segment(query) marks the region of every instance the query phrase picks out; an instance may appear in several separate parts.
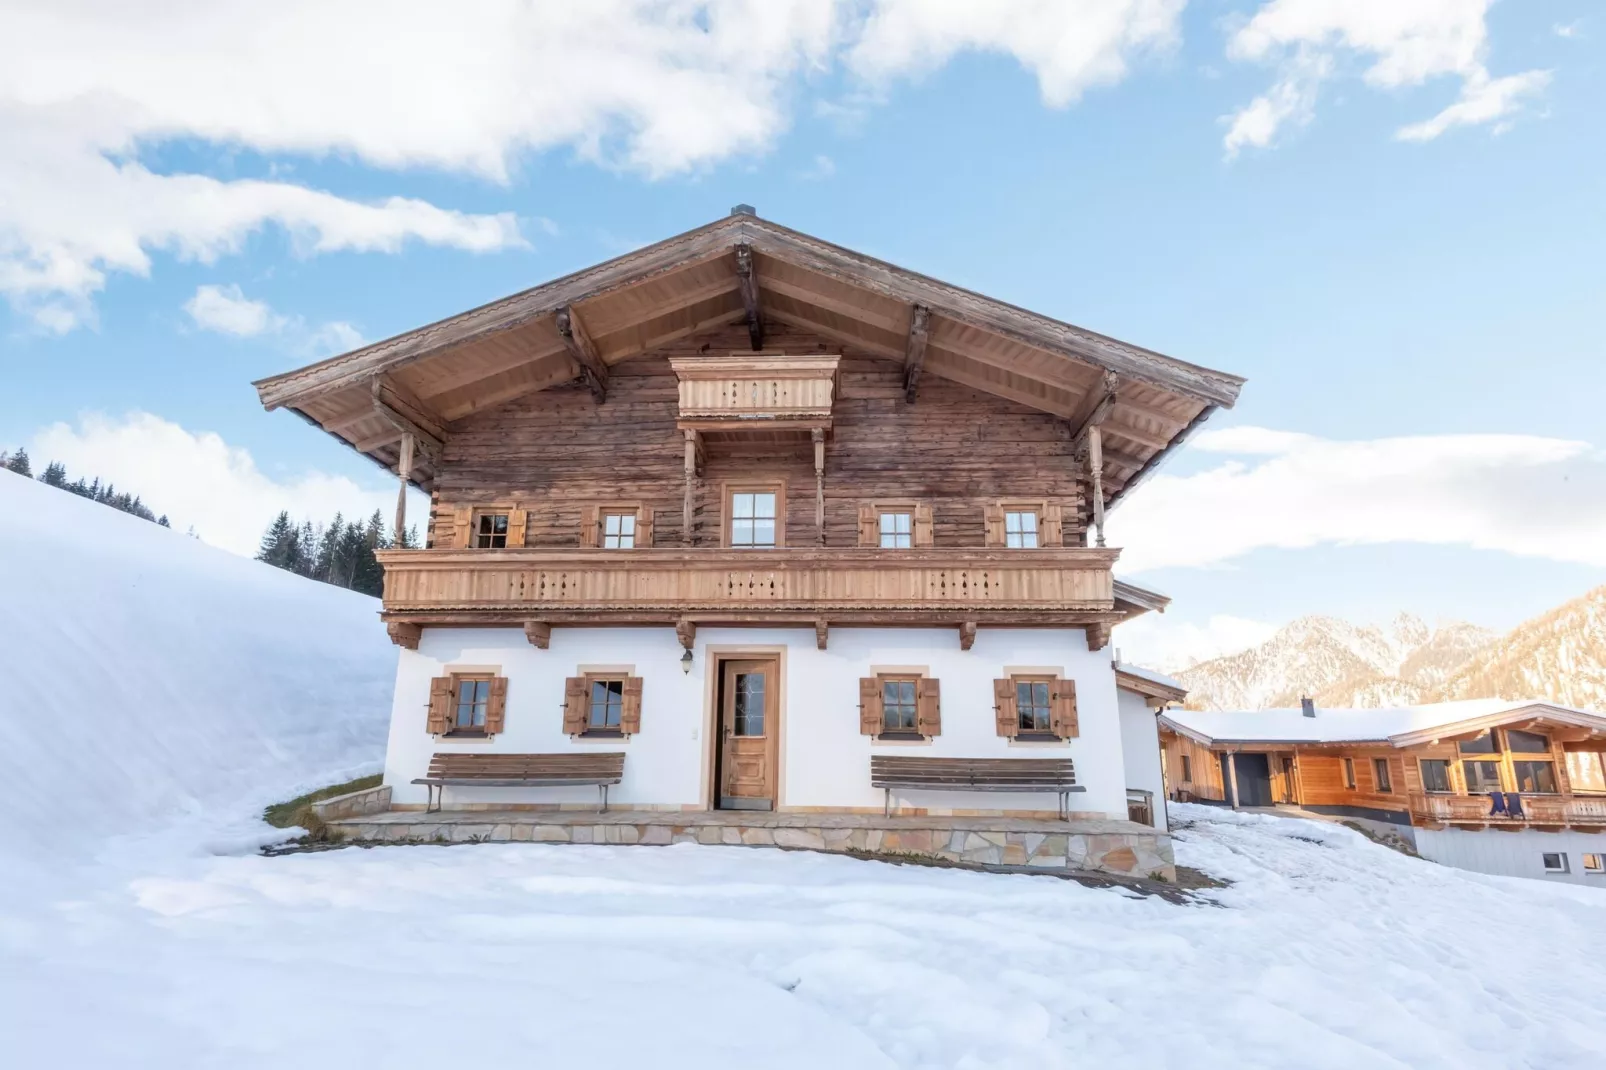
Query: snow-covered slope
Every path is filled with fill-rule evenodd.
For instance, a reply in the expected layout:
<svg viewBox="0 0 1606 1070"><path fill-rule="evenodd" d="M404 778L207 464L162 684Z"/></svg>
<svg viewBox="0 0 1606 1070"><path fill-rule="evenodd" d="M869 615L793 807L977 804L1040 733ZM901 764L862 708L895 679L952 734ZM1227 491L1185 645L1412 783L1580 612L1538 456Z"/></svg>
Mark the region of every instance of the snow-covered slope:
<svg viewBox="0 0 1606 1070"><path fill-rule="evenodd" d="M120 834L155 834L183 818L188 839L202 843L247 832L254 809L313 787L374 770L382 759L396 654L377 619L378 601L237 557L177 532L0 470L0 781L7 801L0 808L1 845L59 854L95 850Z"/></svg>

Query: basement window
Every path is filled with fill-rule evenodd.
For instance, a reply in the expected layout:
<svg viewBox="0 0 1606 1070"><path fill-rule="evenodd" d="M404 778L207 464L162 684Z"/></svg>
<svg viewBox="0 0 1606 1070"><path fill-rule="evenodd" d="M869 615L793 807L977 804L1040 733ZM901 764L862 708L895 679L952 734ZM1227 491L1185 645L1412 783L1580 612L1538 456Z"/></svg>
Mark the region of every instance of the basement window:
<svg viewBox="0 0 1606 1070"><path fill-rule="evenodd" d="M1582 871L1588 875L1600 876L1606 873L1606 854L1594 853L1587 853L1582 856Z"/></svg>
<svg viewBox="0 0 1606 1070"><path fill-rule="evenodd" d="M1542 860L1543 870L1547 873L1564 874L1569 873L1568 856L1564 853L1542 853Z"/></svg>

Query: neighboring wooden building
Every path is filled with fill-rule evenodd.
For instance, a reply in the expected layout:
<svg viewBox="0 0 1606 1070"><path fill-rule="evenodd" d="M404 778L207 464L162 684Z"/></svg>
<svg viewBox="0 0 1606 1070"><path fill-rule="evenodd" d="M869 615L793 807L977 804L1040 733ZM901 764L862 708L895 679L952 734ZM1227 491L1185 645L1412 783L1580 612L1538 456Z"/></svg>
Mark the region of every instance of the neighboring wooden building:
<svg viewBox="0 0 1606 1070"><path fill-rule="evenodd" d="M1053 799L1035 791L983 795L934 787L940 778L896 791L871 784L872 755L961 760L1072 758L1075 813L1097 818L1127 815L1116 677L1107 648L1112 625L1167 602L1112 575L1120 551L1104 545L1103 517L1217 408L1233 405L1242 381L1010 306L775 225L740 207L728 218L455 317L256 384L266 408L289 408L430 495L426 548L384 552L383 621L402 650L386 773L396 807L424 807L427 787L414 784L438 754L626 754L613 802L636 809L987 813L1053 813ZM447 787L453 807L586 804L587 787Z"/></svg>
<svg viewBox="0 0 1606 1070"><path fill-rule="evenodd" d="M1425 857L1462 868L1524 876L1546 876L1606 886L1606 716L1538 701L1471 700L1393 709L1285 709L1233 712L1171 710L1161 715L1160 728L1169 797L1177 800L1223 803L1236 807L1289 805L1316 812L1390 823Z"/></svg>

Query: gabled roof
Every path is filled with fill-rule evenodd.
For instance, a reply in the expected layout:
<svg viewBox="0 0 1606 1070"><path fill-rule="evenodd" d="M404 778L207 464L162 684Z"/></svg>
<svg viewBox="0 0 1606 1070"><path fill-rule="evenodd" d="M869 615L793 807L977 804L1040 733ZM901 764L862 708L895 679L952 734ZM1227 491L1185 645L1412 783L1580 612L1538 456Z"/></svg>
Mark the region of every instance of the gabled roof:
<svg viewBox="0 0 1606 1070"><path fill-rule="evenodd" d="M1206 711L1170 710L1160 716L1161 725L1208 745L1368 743L1404 747L1481 732L1487 728L1519 723L1573 727L1582 730L1584 736L1606 736L1606 715L1535 700L1476 699L1402 707L1370 709L1344 708L1318 708L1315 717L1306 717L1298 707L1249 711Z"/></svg>
<svg viewBox="0 0 1606 1070"><path fill-rule="evenodd" d="M1134 665L1118 662L1114 666L1118 688L1139 694L1160 704L1179 703L1185 701L1188 692L1185 686L1170 676Z"/></svg>
<svg viewBox="0 0 1606 1070"><path fill-rule="evenodd" d="M1025 310L857 253L759 218L744 207L705 226L461 314L255 384L265 408L288 407L387 467L395 466L404 430L425 449L415 475L422 486L433 480L436 447L457 420L584 375L596 391L609 366L677 340L747 320L757 343L766 320L789 324L842 344L846 352L899 362L911 371L907 393L917 404L920 375L940 377L1062 417L1074 435L1090 420L1101 423L1107 492L1113 504L1216 408L1234 404L1244 379L1197 366Z"/></svg>

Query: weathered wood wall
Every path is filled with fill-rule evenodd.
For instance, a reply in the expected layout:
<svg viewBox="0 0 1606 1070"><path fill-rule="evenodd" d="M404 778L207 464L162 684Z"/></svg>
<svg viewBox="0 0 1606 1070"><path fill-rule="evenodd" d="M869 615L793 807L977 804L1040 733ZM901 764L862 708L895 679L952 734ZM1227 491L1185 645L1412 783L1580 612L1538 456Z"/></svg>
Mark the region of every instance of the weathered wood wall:
<svg viewBox="0 0 1606 1070"><path fill-rule="evenodd" d="M1000 499L1044 500L1063 507L1065 545L1082 545L1082 492L1066 421L930 375L923 378L916 404L905 403L901 365L778 324L766 333L766 347L793 353L842 353L838 389L825 472L827 546L858 545L858 503L868 500L921 498L933 504L936 547L982 546L985 504ZM655 546L682 546L683 434L676 428L678 384L667 357L747 349L747 328L738 324L612 366L606 404L598 406L579 382L550 388L453 424L435 483L434 545L450 545L450 506L516 501L529 511L524 546L578 546L584 509L596 503L638 502L654 510ZM805 442L740 447L711 442L700 482L695 545L719 545L723 482L781 477L787 482L787 545L814 545L816 536L813 448Z"/></svg>

